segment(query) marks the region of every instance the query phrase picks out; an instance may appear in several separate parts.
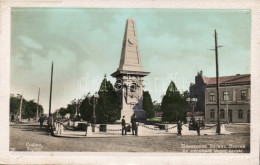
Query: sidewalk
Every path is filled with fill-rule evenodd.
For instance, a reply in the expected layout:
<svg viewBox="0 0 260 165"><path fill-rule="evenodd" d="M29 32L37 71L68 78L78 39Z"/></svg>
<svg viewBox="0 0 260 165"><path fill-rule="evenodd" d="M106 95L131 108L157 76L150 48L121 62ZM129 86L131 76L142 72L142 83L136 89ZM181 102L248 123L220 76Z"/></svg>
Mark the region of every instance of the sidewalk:
<svg viewBox="0 0 260 165"><path fill-rule="evenodd" d="M89 126L87 133L87 137L85 131L73 131L65 129L59 133L56 131L54 131L56 137L64 137L83 138L87 138L94 137L98 138L103 137L122 137L121 130L121 125L107 125L107 132L99 132L99 125L96 125L95 132L92 132L92 128L90 127ZM177 135L177 129L176 124L169 124L168 127L168 131L164 130L158 130L160 129L154 127L154 125L140 125L138 128L138 136L168 136ZM189 130L188 128L188 124L182 126L182 136L197 136L197 131L195 130ZM208 126L208 129L201 129L200 131L200 135L203 136L212 135L216 135L216 127L209 128ZM233 132L229 132L225 130L225 126L223 124L221 127L221 134L230 134ZM136 136L131 134L133 133L131 132L127 132L127 136Z"/></svg>

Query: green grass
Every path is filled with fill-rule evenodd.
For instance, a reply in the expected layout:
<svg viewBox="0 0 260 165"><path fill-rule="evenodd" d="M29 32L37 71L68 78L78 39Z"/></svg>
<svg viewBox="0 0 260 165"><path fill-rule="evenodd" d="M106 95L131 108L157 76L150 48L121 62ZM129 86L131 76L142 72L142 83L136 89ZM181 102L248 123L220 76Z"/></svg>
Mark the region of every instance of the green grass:
<svg viewBox="0 0 260 165"><path fill-rule="evenodd" d="M161 119L157 118L151 118L148 120L156 122L161 122Z"/></svg>

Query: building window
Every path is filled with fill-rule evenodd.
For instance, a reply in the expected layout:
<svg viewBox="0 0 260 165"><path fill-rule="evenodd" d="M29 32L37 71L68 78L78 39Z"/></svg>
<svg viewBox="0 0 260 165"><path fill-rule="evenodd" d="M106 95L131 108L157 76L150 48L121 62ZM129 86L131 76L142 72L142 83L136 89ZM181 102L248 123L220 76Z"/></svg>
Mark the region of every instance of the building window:
<svg viewBox="0 0 260 165"><path fill-rule="evenodd" d="M210 112L210 118L213 119L215 118L215 110L213 108Z"/></svg>
<svg viewBox="0 0 260 165"><path fill-rule="evenodd" d="M223 93L223 97L224 101L228 101L229 99L229 95L228 91L224 91Z"/></svg>
<svg viewBox="0 0 260 165"><path fill-rule="evenodd" d="M247 100L247 90L241 90L241 100Z"/></svg>
<svg viewBox="0 0 260 165"><path fill-rule="evenodd" d="M210 101L214 101L215 99L214 98L214 94L215 96L214 92L210 92Z"/></svg>
<svg viewBox="0 0 260 165"><path fill-rule="evenodd" d="M224 109L221 109L220 112L220 118L223 119L225 118L225 113Z"/></svg>
<svg viewBox="0 0 260 165"><path fill-rule="evenodd" d="M239 119L243 119L243 112L244 111L240 110L238 112L238 117Z"/></svg>

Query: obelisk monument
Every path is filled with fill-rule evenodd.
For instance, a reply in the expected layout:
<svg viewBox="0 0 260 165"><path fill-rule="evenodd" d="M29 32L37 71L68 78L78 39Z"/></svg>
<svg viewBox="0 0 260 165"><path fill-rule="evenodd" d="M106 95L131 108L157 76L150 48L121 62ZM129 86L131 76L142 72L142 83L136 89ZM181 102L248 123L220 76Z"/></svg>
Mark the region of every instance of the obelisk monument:
<svg viewBox="0 0 260 165"><path fill-rule="evenodd" d="M142 66L140 53L137 34L135 21L131 18L127 19L123 43L119 67L116 72L110 75L117 79L115 85L117 91L121 102L121 116L120 121L122 118L122 116L125 116L126 123L130 123L131 116L134 114L136 115L138 120L142 121L146 121L146 115L143 109L143 90L144 86L143 81L143 77L148 75L150 72L144 72Z"/></svg>

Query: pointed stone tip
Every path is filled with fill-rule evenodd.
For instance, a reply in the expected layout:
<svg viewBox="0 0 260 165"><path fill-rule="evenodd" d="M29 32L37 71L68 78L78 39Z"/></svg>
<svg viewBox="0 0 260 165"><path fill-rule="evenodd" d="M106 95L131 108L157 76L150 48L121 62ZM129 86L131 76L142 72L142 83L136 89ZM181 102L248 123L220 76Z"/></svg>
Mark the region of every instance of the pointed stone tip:
<svg viewBox="0 0 260 165"><path fill-rule="evenodd" d="M128 18L127 21L134 21L134 18Z"/></svg>

